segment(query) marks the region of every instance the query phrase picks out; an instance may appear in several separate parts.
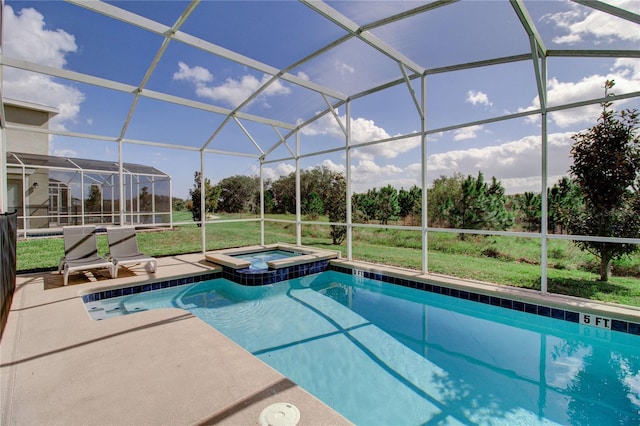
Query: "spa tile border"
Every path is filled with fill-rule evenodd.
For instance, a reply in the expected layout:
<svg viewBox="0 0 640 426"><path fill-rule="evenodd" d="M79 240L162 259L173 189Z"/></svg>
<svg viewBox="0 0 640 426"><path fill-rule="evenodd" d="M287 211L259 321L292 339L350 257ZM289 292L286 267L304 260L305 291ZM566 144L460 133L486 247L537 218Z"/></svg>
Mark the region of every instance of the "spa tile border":
<svg viewBox="0 0 640 426"><path fill-rule="evenodd" d="M244 269L234 269L227 266L223 266L222 277L239 284L249 286L259 286L273 284L285 280L299 278L308 275L323 272L329 268L329 260L320 260L312 262L285 267L277 269L261 270L256 271L248 268Z"/></svg>
<svg viewBox="0 0 640 426"><path fill-rule="evenodd" d="M84 303L93 302L118 297L195 283L220 278L226 278L238 284L249 286L259 286L271 284L289 279L293 279L308 275L322 272L328 269L329 264L329 260L323 260L274 270L260 271L254 271L247 269L236 270L223 265L223 272L216 272L178 278L150 283L145 283L127 287L106 290L88 294L82 295L82 299Z"/></svg>
<svg viewBox="0 0 640 426"><path fill-rule="evenodd" d="M451 288L445 286L385 275L379 272L373 272L362 270L362 277L393 284L467 300L537 315L577 323L580 321L580 313L562 309L499 297L463 290ZM612 319L612 325L611 330L636 335L640 335L640 323L636 323L622 320ZM328 269L334 271L350 275L353 275L356 268L349 268L331 264Z"/></svg>
<svg viewBox="0 0 640 426"><path fill-rule="evenodd" d="M167 280L149 283L120 288L106 290L88 294L82 295L82 299L84 303L92 302L112 298L135 294L156 290L185 285L220 278L222 277L222 272L213 272L204 274L189 276Z"/></svg>

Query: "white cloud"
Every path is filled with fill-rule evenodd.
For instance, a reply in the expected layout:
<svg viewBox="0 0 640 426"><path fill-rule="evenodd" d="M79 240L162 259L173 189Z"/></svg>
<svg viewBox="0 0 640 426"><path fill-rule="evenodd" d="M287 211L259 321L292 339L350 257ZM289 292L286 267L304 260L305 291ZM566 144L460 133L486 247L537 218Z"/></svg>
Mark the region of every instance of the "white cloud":
<svg viewBox="0 0 640 426"><path fill-rule="evenodd" d="M265 179L277 180L279 177L287 176L295 171L295 167L293 164L281 163L274 168L268 167L263 167L263 175ZM306 170L310 170L317 167L324 167L334 172L345 173L345 169L344 165L334 163L334 162L329 159L325 159L320 163L316 165L307 167ZM259 168L255 165L251 171L251 175L259 175Z"/></svg>
<svg viewBox="0 0 640 426"><path fill-rule="evenodd" d="M525 191L541 191L540 136L528 136L521 139L490 147L458 150L429 155L427 162L428 178L430 182L442 175L451 176L456 173L475 176L481 170L487 179L493 176L500 180L508 193L521 193ZM404 167L393 165L382 166L370 160L362 160L357 165L352 166L354 191L363 192L372 187L380 187L390 184L398 188L402 187L406 188L421 184L421 163L414 163ZM570 163L571 132L550 134L548 138L548 184L552 185L568 173Z"/></svg>
<svg viewBox="0 0 640 426"><path fill-rule="evenodd" d="M181 80L189 82L193 84L199 85L213 80L213 75L206 69L200 66L190 67L185 63L180 61L178 64L179 70L173 74L173 80Z"/></svg>
<svg viewBox="0 0 640 426"><path fill-rule="evenodd" d="M279 163L275 168L269 167L263 167L263 176L265 180L271 179L272 180L276 180L282 176L286 176L295 171L295 166L291 164L283 163ZM251 175L259 175L259 168L254 166Z"/></svg>
<svg viewBox="0 0 640 426"><path fill-rule="evenodd" d="M492 107L493 103L489 101L488 95L484 93L479 91L469 90L467 94L466 102L471 103L473 106L478 104Z"/></svg>
<svg viewBox="0 0 640 426"><path fill-rule="evenodd" d="M355 68L347 63L336 61L335 63L335 67L339 74L343 75L346 74L354 74L355 72Z"/></svg>
<svg viewBox="0 0 640 426"><path fill-rule="evenodd" d="M487 180L494 176L501 181L507 193L521 193L527 191L541 192L541 137L535 135L493 146L451 151L429 155L427 159L428 182L442 176L451 176L457 173L476 176L481 170ZM381 164L372 158L361 157L351 166L353 191L360 193L374 187L380 188L390 184L397 188L409 188L413 185L421 186L421 163L417 162L402 166L394 164ZM573 141L571 137L574 132L548 134L548 184L553 185L563 176L567 175L571 162L570 151ZM335 171L344 172L344 166L333 163L330 159L310 168L323 165ZM273 178L285 175L295 170L293 166L287 164L286 170L268 175Z"/></svg>
<svg viewBox="0 0 640 426"><path fill-rule="evenodd" d="M297 73L297 77L299 77L301 79L308 81L310 80L309 76L304 72L301 71Z"/></svg>
<svg viewBox="0 0 640 426"><path fill-rule="evenodd" d="M638 82L640 82L640 59L632 58L618 58L611 69L611 73L617 73L621 76L628 80L637 87ZM626 85L626 80L622 83ZM616 84L618 87L620 86Z"/></svg>
<svg viewBox="0 0 640 426"><path fill-rule="evenodd" d="M329 159L324 159L319 165L333 172L341 173L345 173L345 166L341 164L337 164L333 162L333 161Z"/></svg>
<svg viewBox="0 0 640 426"><path fill-rule="evenodd" d="M420 136L414 136L386 143L357 148L353 150L353 154L354 158L366 160L372 160L379 156L386 158L393 158L420 145ZM353 146L373 141L387 139L391 137L385 129L376 125L375 121L359 117L351 120L351 142ZM326 114L318 120L301 129L302 134L308 136L314 136L325 135L336 138L346 139L342 129L332 114ZM340 120L345 126L346 120L346 115L339 115Z"/></svg>
<svg viewBox="0 0 640 426"><path fill-rule="evenodd" d="M584 40L586 37L594 37L598 40L606 42L616 39L630 41L640 41L640 31L638 31L636 24L593 9L576 5L572 5L571 10L555 14L544 15L543 19L554 23L559 29L564 30L565 34L554 38L553 41L558 44L574 44ZM623 0L621 1L610 1L611 4L623 9L633 11L640 13L637 0Z"/></svg>
<svg viewBox="0 0 640 426"><path fill-rule="evenodd" d="M453 139L456 141L471 139L475 139L479 131L483 129L483 126L479 125L474 125L476 126L471 126L455 130L453 133L454 135Z"/></svg>
<svg viewBox="0 0 640 426"><path fill-rule="evenodd" d="M548 106L561 105L591 99L596 99L604 96L604 84L606 80L615 80L615 85L612 93L627 93L635 91L640 87L640 60L634 59L617 59L606 76L596 74L588 76L576 82L561 81L554 76L547 82ZM578 108L553 112L550 117L557 126L564 128L578 124L591 124L600 114L602 107L598 104ZM537 96L528 107L518 109L522 111L536 109L540 107ZM617 103L616 107L622 107L630 101L622 100ZM530 116L529 121L538 122L539 116Z"/></svg>
<svg viewBox="0 0 640 426"><path fill-rule="evenodd" d="M54 30L47 30L43 14L32 8L23 8L16 14L11 6L5 5L3 18L5 27L3 34L3 51L4 55L62 69L66 64L66 54L78 51L74 36L60 29ZM49 123L52 129L65 130L65 124L76 119L80 111L80 106L85 97L81 91L71 86L59 83L47 76L5 67L3 71L4 88L4 97L17 99L49 106L57 107L61 112Z"/></svg>
<svg viewBox="0 0 640 426"><path fill-rule="evenodd" d="M394 165L387 165L381 166L370 160L361 160L356 164L351 167L353 179L352 180L352 187L354 192L365 192L366 190L375 186L379 188L390 184L395 187L399 187L404 186L409 187L406 182L413 181L412 177L406 173L404 169Z"/></svg>
<svg viewBox="0 0 640 426"><path fill-rule="evenodd" d="M5 27L3 43L4 54L9 56L34 62L62 69L66 63L65 54L71 52L77 52L75 37L60 29L53 31L45 29L44 16L33 8L23 8L15 15L12 6L5 5L4 10L4 23Z"/></svg>
<svg viewBox="0 0 640 426"><path fill-rule="evenodd" d="M179 69L173 75L174 80L182 80L194 85L196 88L196 94L201 97L224 103L231 107L235 107L239 105L252 95L256 91L263 86L272 78L270 75L264 74L260 80L254 76L249 74L239 77L239 79L227 78L221 85L207 85L206 83L212 82L214 78L212 73L205 68L199 66L191 67L183 62L178 62ZM265 88L265 89L257 98L264 107L269 107L266 97L283 95L287 95L291 92L290 88L282 84L281 80L277 80Z"/></svg>
<svg viewBox="0 0 640 426"><path fill-rule="evenodd" d="M353 157L357 159L369 160L373 160L377 157L387 158L385 159L395 158L400 155L420 146L421 140L419 136L415 136L384 143L354 149L353 153Z"/></svg>
<svg viewBox="0 0 640 426"><path fill-rule="evenodd" d="M74 158L78 157L78 154L76 150L65 148L57 148L59 149L54 148L52 152L52 155L56 156L65 157L69 157Z"/></svg>
<svg viewBox="0 0 640 426"><path fill-rule="evenodd" d="M530 189L522 189L533 182L539 191L541 171L540 155L541 143L539 136L528 136L518 140L505 143L500 145L464 150L456 150L430 155L427 164L430 180L442 175L452 175L457 172L474 175L479 171L483 172L486 177L494 176L502 181L507 191L512 193ZM565 133L554 133L548 135L548 176L561 176L567 173L571 162L570 153L572 132Z"/></svg>
<svg viewBox="0 0 640 426"><path fill-rule="evenodd" d="M345 138L345 135L340 126L333 115L329 113L324 115L317 120L306 126L300 129L303 135L309 136L328 135L337 138ZM343 126L346 122L346 116L338 116ZM339 115L339 110L335 112Z"/></svg>

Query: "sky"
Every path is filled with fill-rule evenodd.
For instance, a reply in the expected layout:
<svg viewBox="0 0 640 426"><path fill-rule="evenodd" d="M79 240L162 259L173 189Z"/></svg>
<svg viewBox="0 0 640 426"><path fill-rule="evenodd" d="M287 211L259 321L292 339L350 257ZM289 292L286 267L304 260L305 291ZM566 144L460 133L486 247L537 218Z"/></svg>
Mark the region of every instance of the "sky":
<svg viewBox="0 0 640 426"><path fill-rule="evenodd" d="M205 173L213 182L237 174L258 175L260 150L269 151L289 130L242 120L221 126L225 116L141 96L128 126L124 126L135 97L130 94L3 66L3 96L56 107L60 110L50 127L85 134L183 146L193 150L178 150L146 145L124 144L123 161L151 165L173 176L173 195L186 199L200 164L199 148L216 136L207 146L218 153L205 155ZM293 83L310 82L349 96L402 77L398 64L358 39L351 39L299 65L299 61L346 33L306 5L290 1L204 1L199 4L180 30L189 35L256 60L273 69L289 68L290 81L276 80L240 111L296 126L337 100ZM541 190L541 123L539 115L445 131L451 126L539 108L533 63L529 60L468 70L431 74L426 78L427 181L457 173L498 177L509 193ZM59 1L6 1L3 12L3 56L92 75L135 87L142 82L163 41L159 35ZM426 69L530 52L530 43L510 4L505 1L464 1L370 30L371 34ZM351 101L352 163L353 191L360 192L390 184L399 189L421 184L420 117L406 83ZM145 89L233 110L272 78L269 73L212 55L177 40L170 42L145 85ZM524 1L547 49L640 49L640 26L569 1ZM548 59L547 83L549 107L603 97L605 80L615 80L614 94L624 94L640 90L640 60L627 58L552 58ZM571 136L594 125L602 109L597 105L553 112L548 115L548 178L550 186L569 171ZM300 151L303 155L345 146L345 135L334 116L328 114L299 131ZM118 161L118 145L114 142L55 135L50 138L50 154ZM426 2L411 1L335 2L326 3L350 20L361 26ZM189 5L183 1L132 1L110 3L165 25L172 26ZM269 154L263 176L274 179L296 170L289 149L295 152L295 137ZM304 157L299 162L304 169L321 165L344 173L345 151ZM640 14L640 0L609 1L610 4ZM615 109L640 108L640 98L615 102ZM403 135L408 137L377 145L356 145ZM341 105L335 114L346 123L346 108ZM419 97L421 90L418 78L411 85ZM223 153L235 152L252 156L231 156Z"/></svg>

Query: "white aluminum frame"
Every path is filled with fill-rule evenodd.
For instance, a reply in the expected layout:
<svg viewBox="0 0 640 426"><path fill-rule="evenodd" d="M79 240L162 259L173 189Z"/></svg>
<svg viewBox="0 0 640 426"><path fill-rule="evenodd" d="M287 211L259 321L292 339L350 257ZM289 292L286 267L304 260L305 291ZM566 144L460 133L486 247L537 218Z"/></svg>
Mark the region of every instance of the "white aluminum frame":
<svg viewBox="0 0 640 426"><path fill-rule="evenodd" d="M261 243L264 241L264 185L263 167L267 164L293 159L296 166L296 242L301 245L300 176L300 160L306 157L344 151L346 166L346 198L347 216L343 224L347 229L347 259L352 260L353 228L370 226L351 222L352 164L351 152L353 148L392 142L417 135L404 135L353 145L351 130L351 101L399 85L405 85L419 114L420 124L422 174L421 186L423 193L421 227L401 227L422 232L422 272L428 272L428 232L446 232L522 236L541 239L541 286L543 294L547 292L547 240L554 239L624 242L640 244L640 238L615 238L555 235L547 233L547 117L550 112L602 103L605 97L549 107L547 103L547 57L579 57L640 58L640 50L548 50L522 0L510 0L511 5L529 39L530 51L514 55L427 69L373 35L372 29L447 6L457 0L437 0L391 16L360 26L323 1L299 0L308 8L343 30L347 33L284 68L279 69L181 31L181 27L196 10L201 0L192 0L173 26L168 26L101 1L66 0L72 4L164 37L162 43L140 84L136 86L67 70L42 65L2 55L2 44L0 38L0 75L5 66L135 95L118 137L45 129L38 129L6 123L2 103L0 103L0 139L2 147L0 173L6 177L5 129L37 132L118 143L121 195L123 191L122 144L132 144L200 152L201 204L204 208L205 154L231 155L257 159L260 165ZM542 150L541 164L542 224L540 233L505 232L431 228L427 226L427 160L429 135L471 126L498 122L538 114L542 123L541 130ZM434 129L427 128L428 119L426 82L430 75L522 61L531 61L541 107L535 110L498 116ZM147 84L170 43L176 41L266 74L272 77L233 110L147 89ZM358 93L346 94L293 75L290 71L353 38L358 39L398 64L401 77ZM224 116L223 121L199 147L130 139L125 136L141 96ZM280 79L320 95L328 107L301 123L288 123L246 113L242 110L253 101L269 86ZM300 130L327 114L332 114L345 134L345 147L323 150L303 155L300 151ZM212 146L223 129L231 120L236 123L255 149L255 154L225 151ZM640 25L640 15L599 1L572 0L577 3L618 17ZM276 131L277 141L269 147L252 136L240 120L271 126ZM283 159L269 158L280 144L292 155ZM0 185L0 212L7 206L7 183ZM631 93L605 98L610 101L640 97L640 90ZM202 211L202 252L206 251L205 215ZM341 121L336 112L343 105L346 109L346 123ZM421 96L415 93L411 82L420 78ZM120 213L123 222L124 212L122 205ZM393 225L377 227L394 229ZM291 140L295 141L295 149L290 146ZM286 129L284 136L278 129Z"/></svg>

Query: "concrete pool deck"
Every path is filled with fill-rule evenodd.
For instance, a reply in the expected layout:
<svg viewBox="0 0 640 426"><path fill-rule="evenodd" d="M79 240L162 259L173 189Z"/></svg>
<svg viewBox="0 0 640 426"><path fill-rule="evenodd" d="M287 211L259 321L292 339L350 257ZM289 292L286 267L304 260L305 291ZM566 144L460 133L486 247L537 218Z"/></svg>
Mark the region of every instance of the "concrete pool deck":
<svg viewBox="0 0 640 426"><path fill-rule="evenodd" d="M117 286L121 287L143 282L211 272L220 267L206 261L203 253L159 258L156 274L150 274L141 266L122 269L117 279L110 279L106 273L70 275L68 287L62 286L62 276L54 272L18 276L16 291L0 347L0 419L2 425L119 425L123 424L150 425L214 424L243 425L259 424L258 419L262 409L276 402L288 402L298 407L301 414L300 425L345 425L350 423L334 411L223 335L186 311L174 308L148 311L101 321L91 321L79 294ZM563 307L640 322L640 309L556 295L542 295L535 291L420 273L415 271L361 262L332 260L333 264L421 281L430 281L457 288L519 300L536 301L545 305Z"/></svg>
<svg viewBox="0 0 640 426"><path fill-rule="evenodd" d="M287 402L299 407L301 425L349 425L348 421L317 399L220 333L186 311L178 309L163 309L99 321L91 320L79 295L80 291L131 285L141 282L214 271L215 266L205 261L201 253L159 258L156 274L149 274L141 265L122 270L118 279L109 279L107 274L72 274L67 287L62 286L62 276L54 272L19 275L10 313L0 346L0 408L2 425L119 425L256 424L263 409L276 402Z"/></svg>

